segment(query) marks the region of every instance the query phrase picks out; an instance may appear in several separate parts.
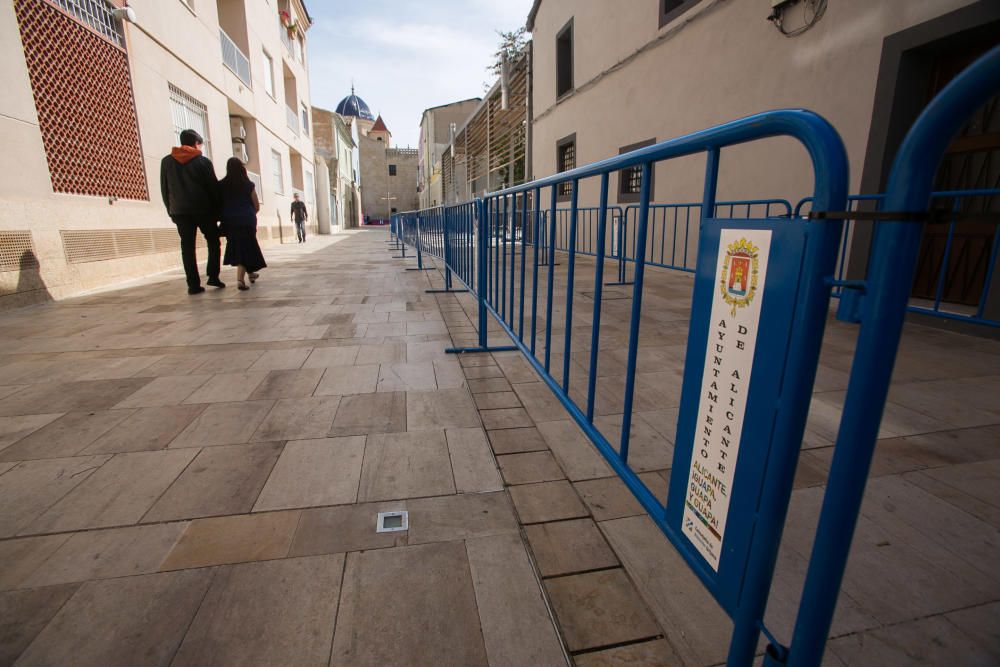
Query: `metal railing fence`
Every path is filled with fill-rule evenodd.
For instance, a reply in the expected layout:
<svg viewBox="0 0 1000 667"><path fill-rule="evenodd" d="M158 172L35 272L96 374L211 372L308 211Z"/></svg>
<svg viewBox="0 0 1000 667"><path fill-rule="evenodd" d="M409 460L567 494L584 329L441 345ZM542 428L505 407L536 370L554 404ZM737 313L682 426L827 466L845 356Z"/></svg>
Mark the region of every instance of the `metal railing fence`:
<svg viewBox="0 0 1000 667"><path fill-rule="evenodd" d="M769 639L763 664L818 667L821 663L857 521L910 296L937 167L951 138L974 112L1000 90L1000 46L955 78L927 107L899 147L873 234L866 278L846 281L836 274L843 262L843 218L847 216L847 155L836 131L821 117L804 110L778 110L749 117L487 195L462 205L396 215L395 237L416 249L419 269L425 253L442 261L476 295L479 345L448 350L455 353L518 349L733 622L727 665L752 665L761 632ZM717 217L701 219L671 477L665 499L658 498L640 479L629 458L646 256L635 257L618 448L594 425L595 385L600 364L603 275L607 251L609 177L612 173L635 166L642 170L642 188L635 218L635 248L647 248L651 222L649 182L655 162L705 153L704 195L699 210L717 212L716 192L722 148L776 136L795 138L807 149L815 175L810 218L788 217L786 204L779 217ZM860 323L843 408L790 644L782 645L763 622L810 402L832 288L842 292L840 317ZM594 248L592 306L585 392L569 385L573 345L582 339L574 325L580 181L598 178L600 194ZM570 184L571 199L560 286L555 290L559 185ZM490 315L514 345L489 346L487 338ZM528 203L544 201L549 201L547 216Z"/></svg>
<svg viewBox="0 0 1000 667"><path fill-rule="evenodd" d="M251 88L250 62L248 58L229 36L220 28L220 39L223 63L247 86Z"/></svg>
<svg viewBox="0 0 1000 667"><path fill-rule="evenodd" d="M996 212L1000 203L1000 189L975 189L971 190L937 191L931 195L930 210L942 212L936 223L946 227L935 237L925 233L922 258L936 264L936 270L926 272L929 285L924 285L927 296L912 295L907 308L910 312L1000 328L1000 319L986 312L1000 252L1000 224L995 220L976 223L982 242L979 252L969 251L969 243L963 243L959 229L961 214L971 208ZM871 234L871 222L849 220L845 221L835 278L842 283L847 281L851 247L860 224L869 226L860 233ZM866 207L880 211L885 194L869 195L852 195L848 197L848 210L854 212ZM793 214L796 218L807 216L812 207L812 199L807 197L796 204ZM971 300L963 299L959 302L947 295L955 291L974 294ZM840 298L844 290L843 285L836 285L831 296ZM915 287L919 288L920 275L915 280Z"/></svg>

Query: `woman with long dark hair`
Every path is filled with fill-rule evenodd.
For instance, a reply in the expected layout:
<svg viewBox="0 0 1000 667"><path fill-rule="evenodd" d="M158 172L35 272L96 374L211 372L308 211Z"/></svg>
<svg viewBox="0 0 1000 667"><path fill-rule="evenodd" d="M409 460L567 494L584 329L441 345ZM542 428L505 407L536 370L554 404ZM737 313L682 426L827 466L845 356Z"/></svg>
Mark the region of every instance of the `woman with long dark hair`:
<svg viewBox="0 0 1000 667"><path fill-rule="evenodd" d="M247 276L252 284L258 277L258 271L266 266L256 235L257 220L256 215L260 207L254 184L248 177L246 169L238 158L233 157L228 160L226 166L226 175L219 184L222 203L221 221L227 240L223 264L237 267L238 290L249 290L244 280Z"/></svg>

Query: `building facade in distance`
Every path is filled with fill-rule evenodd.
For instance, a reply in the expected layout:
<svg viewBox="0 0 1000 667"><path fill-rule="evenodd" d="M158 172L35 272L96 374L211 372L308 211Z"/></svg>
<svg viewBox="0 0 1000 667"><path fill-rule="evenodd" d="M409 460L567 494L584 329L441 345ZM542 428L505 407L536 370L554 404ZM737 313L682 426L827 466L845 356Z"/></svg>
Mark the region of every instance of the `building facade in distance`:
<svg viewBox="0 0 1000 667"><path fill-rule="evenodd" d="M417 209L419 203L417 192L417 168L418 150L411 148L396 148L391 145L391 134L381 116L375 119L365 101L357 96L352 85L351 94L342 99L336 110L354 129L358 150L362 211L363 220L373 223L387 223L393 213Z"/></svg>
<svg viewBox="0 0 1000 667"><path fill-rule="evenodd" d="M420 209L442 204L444 200L442 174L442 156L449 148L458 126L462 125L476 108L482 98L473 98L425 109L421 117L418 162L418 188Z"/></svg>
<svg viewBox="0 0 1000 667"><path fill-rule="evenodd" d="M265 242L291 233L288 211L293 191L312 192L314 178L306 33L312 22L302 0L280 0L271 4L245 0L131 0L131 21L109 0L16 0L0 8L0 48L6 92L0 104L0 131L7 149L0 154L0 171L6 175L0 186L0 307L69 295L180 265L178 235L164 208L159 191L159 163L187 127L199 131L206 140L205 151L221 177L228 157L239 156L257 184L261 202L259 237Z"/></svg>

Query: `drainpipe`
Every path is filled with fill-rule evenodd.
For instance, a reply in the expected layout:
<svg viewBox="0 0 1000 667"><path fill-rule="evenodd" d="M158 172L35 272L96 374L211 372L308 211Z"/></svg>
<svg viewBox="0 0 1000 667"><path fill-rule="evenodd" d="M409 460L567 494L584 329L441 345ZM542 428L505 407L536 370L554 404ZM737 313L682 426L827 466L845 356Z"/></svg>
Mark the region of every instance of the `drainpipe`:
<svg viewBox="0 0 1000 667"><path fill-rule="evenodd" d="M526 97L527 95L525 129L525 183L534 180L533 173L532 155L533 121L533 41L528 41L527 47Z"/></svg>

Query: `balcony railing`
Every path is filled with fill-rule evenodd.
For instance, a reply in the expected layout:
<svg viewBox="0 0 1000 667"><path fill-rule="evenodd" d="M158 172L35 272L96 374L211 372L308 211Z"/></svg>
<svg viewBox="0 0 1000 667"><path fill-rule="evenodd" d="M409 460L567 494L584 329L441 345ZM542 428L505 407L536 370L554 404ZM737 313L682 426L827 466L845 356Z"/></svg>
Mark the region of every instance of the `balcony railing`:
<svg viewBox="0 0 1000 667"><path fill-rule="evenodd" d="M286 118L287 126L298 135L299 129L299 122L296 110L286 105Z"/></svg>
<svg viewBox="0 0 1000 667"><path fill-rule="evenodd" d="M250 71L250 64L248 58L225 32L220 27L220 39L223 62L248 88L251 84Z"/></svg>
<svg viewBox="0 0 1000 667"><path fill-rule="evenodd" d="M287 49L289 53L293 53L293 43L291 38L288 33L288 29L279 23L279 32L281 41Z"/></svg>
<svg viewBox="0 0 1000 667"><path fill-rule="evenodd" d="M302 46L298 39L297 39L288 35L288 29L279 23L279 33L281 41L292 58L300 63L304 63L304 59Z"/></svg>

